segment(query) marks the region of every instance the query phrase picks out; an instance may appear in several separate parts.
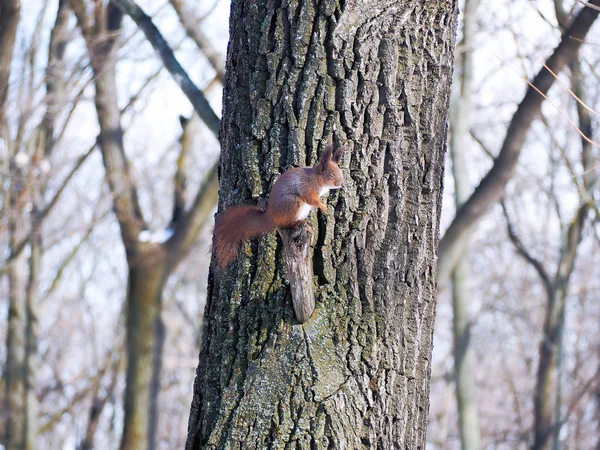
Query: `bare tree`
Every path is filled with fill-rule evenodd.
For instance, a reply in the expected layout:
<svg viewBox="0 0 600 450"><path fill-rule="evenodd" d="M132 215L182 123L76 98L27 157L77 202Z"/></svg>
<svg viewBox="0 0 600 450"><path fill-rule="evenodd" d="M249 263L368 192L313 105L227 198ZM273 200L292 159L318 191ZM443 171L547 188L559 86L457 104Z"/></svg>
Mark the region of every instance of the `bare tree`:
<svg viewBox="0 0 600 450"><path fill-rule="evenodd" d="M512 118L500 150L491 169L481 181L476 189L457 212L455 217L440 242L439 253L439 284L444 285L449 279L451 272L460 258L473 228L489 209L494 204L502 198L506 185L514 173L520 153L532 124L539 115L544 98L541 94L546 94L554 83L555 77L543 67L536 75ZM559 44L544 64L557 74L572 61L599 13L596 9L584 7L563 34ZM600 5L600 0L593 0L589 3L594 6Z"/></svg>
<svg viewBox="0 0 600 450"><path fill-rule="evenodd" d="M217 190L216 174L211 171L197 193L193 204L182 211L185 195L185 174L178 169L174 182L179 196L173 208L172 222L167 229L165 238L158 240L146 236L148 227L140 205L135 181L131 176L130 162L126 159L117 96L116 65L117 61L116 44L121 28L123 10L132 17L158 51L167 69L176 76L177 81L209 128L216 133L219 120L202 94L179 65L168 45L149 18L132 2L98 2L90 14L84 1L75 0L71 3L86 42L94 77L96 107L100 129L98 141L102 155L108 183L113 199L113 207L120 229L129 267L126 315L127 319L127 369L125 399L125 415L121 449L155 449L158 414L156 404L160 381L160 372L164 331L161 315L163 289L171 273L185 256L207 219L216 200Z"/></svg>
<svg viewBox="0 0 600 450"><path fill-rule="evenodd" d="M454 347L454 369L460 433L463 450L476 450L480 448L480 435L478 413L476 402L472 344L471 339L472 304L469 285L470 271L467 252L465 252L454 269L452 277L453 323ZM469 114L472 105L471 101L473 68L473 45L479 0L466 0L463 9L462 39L459 46L460 55L457 61L457 86L450 114L450 143L449 148L452 161L452 173L454 181L456 209L458 210L469 197L468 164L467 142L469 131Z"/></svg>

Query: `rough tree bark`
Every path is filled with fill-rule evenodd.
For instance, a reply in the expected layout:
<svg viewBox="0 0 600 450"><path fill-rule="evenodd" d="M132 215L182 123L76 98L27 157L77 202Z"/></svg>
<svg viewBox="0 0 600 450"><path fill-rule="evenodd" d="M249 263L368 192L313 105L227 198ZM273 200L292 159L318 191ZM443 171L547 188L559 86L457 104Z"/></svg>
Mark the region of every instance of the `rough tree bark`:
<svg viewBox="0 0 600 450"><path fill-rule="evenodd" d="M473 352L471 344L472 301L469 287L470 267L466 250L452 273L453 327L455 388L462 450L476 450L480 448L480 435L473 365ZM449 147L452 164L452 171L455 187L455 201L457 210L467 201L470 191L467 166L468 153L469 115L471 108L471 98L473 67L473 36L475 32L477 12L480 0L464 0L462 38L460 45L461 52L457 62L457 81L451 109L450 124L450 143Z"/></svg>
<svg viewBox="0 0 600 450"><path fill-rule="evenodd" d="M345 162L346 180L343 190L329 194L327 215L313 212L316 313L304 326L295 323L284 268L281 244L274 232L246 245L237 261L219 275L211 270L200 356L189 423L187 449L214 448L392 448L421 449L425 447L436 280L436 254L457 8L457 2L380 1L334 2L244 0L232 3L223 118L221 131L220 208L266 197L278 174L291 165L313 164L327 141L343 144L348 150Z"/></svg>

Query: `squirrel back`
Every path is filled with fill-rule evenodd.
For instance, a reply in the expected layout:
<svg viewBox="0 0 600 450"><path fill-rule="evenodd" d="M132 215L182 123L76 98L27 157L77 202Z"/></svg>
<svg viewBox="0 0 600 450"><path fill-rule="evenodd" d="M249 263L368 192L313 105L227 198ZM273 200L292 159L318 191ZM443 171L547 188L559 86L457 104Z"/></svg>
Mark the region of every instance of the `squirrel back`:
<svg viewBox="0 0 600 450"><path fill-rule="evenodd" d="M343 182L343 173L338 165L345 149L328 146L320 156L319 160L314 167L291 168L281 175L275 183L271 191L267 211L255 206L238 206L229 208L216 218L213 245L218 268L223 269L235 259L242 244L248 240L271 231L277 227L286 228L305 220L313 207L318 207L321 211L326 212L327 207L319 198L331 189L337 189L341 187Z"/></svg>
<svg viewBox="0 0 600 450"><path fill-rule="evenodd" d="M236 257L241 245L248 240L271 231L276 227L267 211L263 211L260 207L256 206L247 205L245 206L237 206L229 208L221 215L216 220L214 232L213 248L219 268L224 268L230 264Z"/></svg>

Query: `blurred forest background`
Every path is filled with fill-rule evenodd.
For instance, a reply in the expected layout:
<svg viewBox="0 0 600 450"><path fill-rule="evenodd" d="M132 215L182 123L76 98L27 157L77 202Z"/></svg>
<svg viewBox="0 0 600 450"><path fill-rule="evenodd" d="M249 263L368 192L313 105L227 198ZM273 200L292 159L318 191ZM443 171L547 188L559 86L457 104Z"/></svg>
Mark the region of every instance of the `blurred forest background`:
<svg viewBox="0 0 600 450"><path fill-rule="evenodd" d="M179 73L174 78L135 22L102 0L28 0L20 3L20 15L10 15L19 0L0 0L0 431L0 448L18 448L16 434L29 442L28 448L53 449L127 448L122 429L128 420L136 430L136 410L152 417L154 448L184 448L202 322L213 214L216 205L215 170L219 149L212 111L220 112L228 29L228 1L140 0L139 5L152 19L195 84L208 99L212 112ZM600 27L596 24L570 65L553 79L553 86L524 142L502 202L494 206L469 236L468 250L449 283L441 282L438 298L428 440L430 449L561 449L600 449L600 212L598 205L600 78ZM467 0L460 17L442 229L448 226L461 202L470 195L510 137L508 126L532 79L544 70L544 61L555 51L564 31L584 5L572 0L499 0L492 7ZM159 352L158 362L147 368L147 354ZM145 394L134 393L139 383L150 385ZM137 272L131 268L139 261L149 261Z"/></svg>

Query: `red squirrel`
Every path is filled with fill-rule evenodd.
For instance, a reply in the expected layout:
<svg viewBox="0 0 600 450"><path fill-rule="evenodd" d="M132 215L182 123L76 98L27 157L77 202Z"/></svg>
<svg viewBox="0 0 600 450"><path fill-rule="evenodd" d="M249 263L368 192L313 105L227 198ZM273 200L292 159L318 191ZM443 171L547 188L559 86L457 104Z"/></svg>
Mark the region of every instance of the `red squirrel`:
<svg viewBox="0 0 600 450"><path fill-rule="evenodd" d="M308 167L293 168L289 169L278 178L270 192L268 207L266 211L257 206L250 205L230 207L216 218L213 245L218 269L224 269L235 259L242 244L250 239L269 232L276 228L287 228L295 226L301 221L305 221L313 207L318 207L324 214L328 207L319 198L331 190L341 188L343 181L343 173L338 165L345 149L328 146L321 155L316 165L312 168Z"/></svg>

